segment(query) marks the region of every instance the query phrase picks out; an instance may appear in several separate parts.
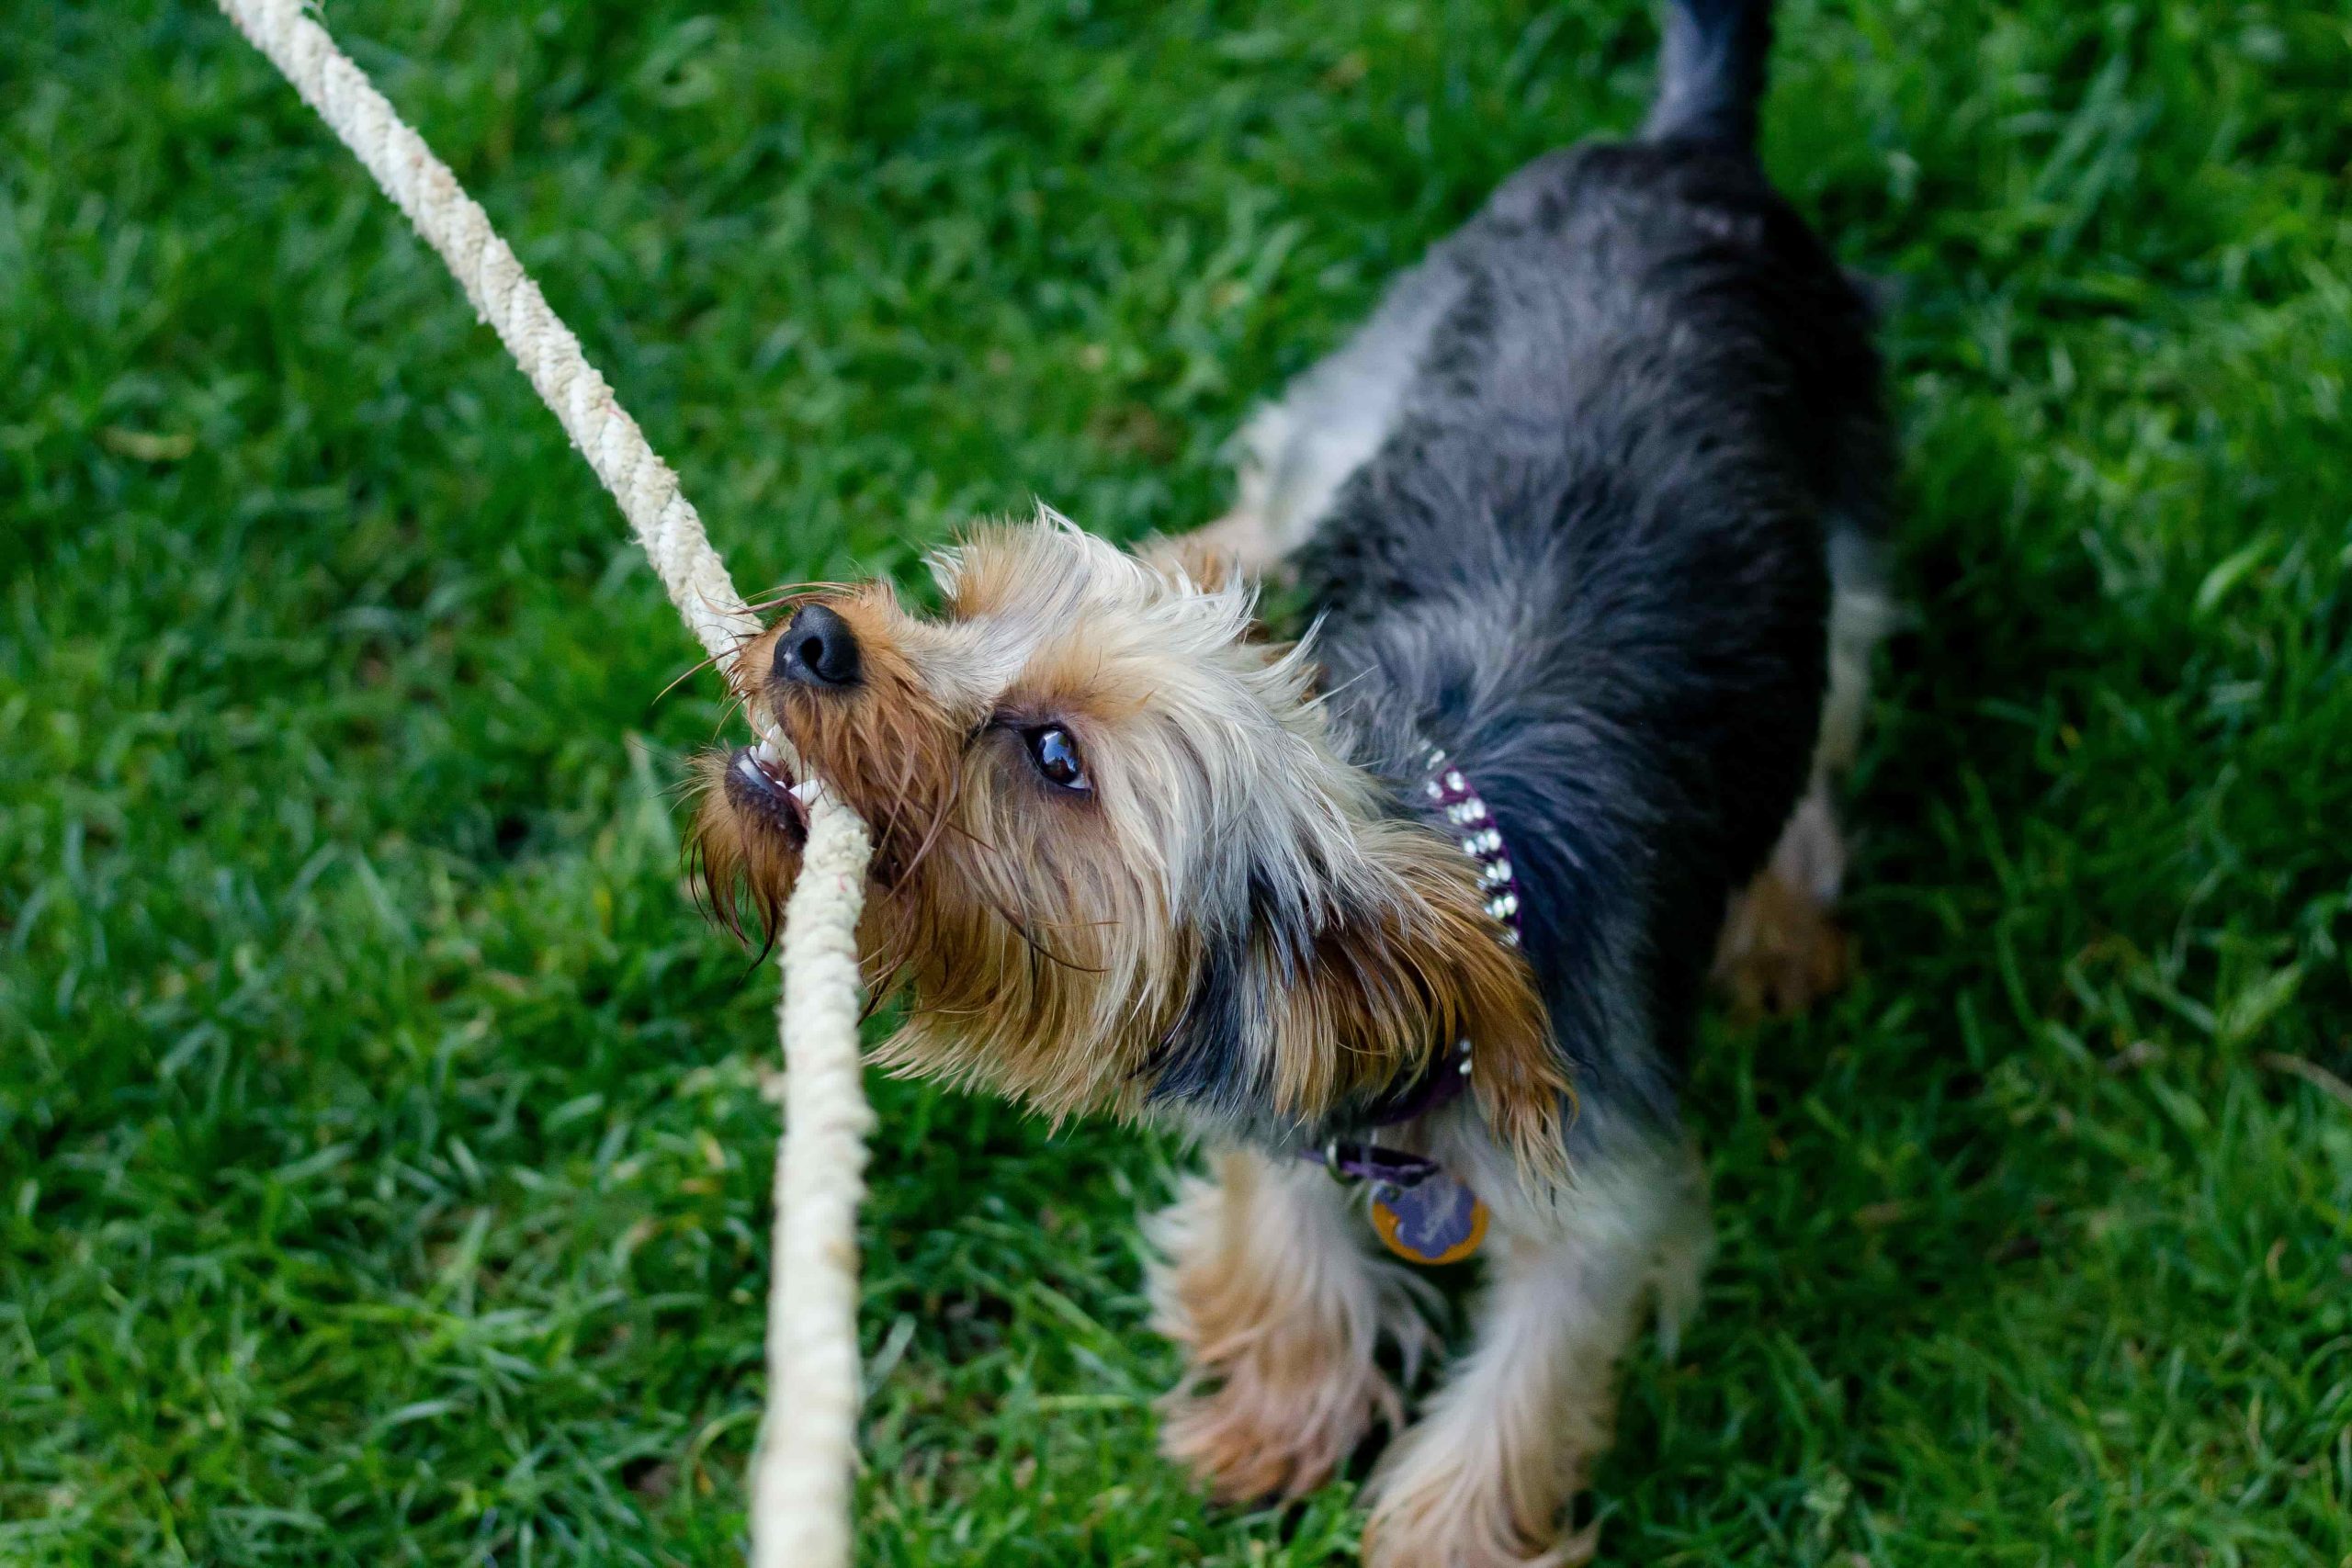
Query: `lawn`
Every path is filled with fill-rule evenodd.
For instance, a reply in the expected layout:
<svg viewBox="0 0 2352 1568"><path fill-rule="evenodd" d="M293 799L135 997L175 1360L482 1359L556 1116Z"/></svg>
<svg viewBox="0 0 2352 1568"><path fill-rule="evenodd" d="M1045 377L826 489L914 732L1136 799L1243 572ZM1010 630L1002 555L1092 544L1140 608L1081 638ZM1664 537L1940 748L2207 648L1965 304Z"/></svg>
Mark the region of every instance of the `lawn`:
<svg viewBox="0 0 2352 1568"><path fill-rule="evenodd" d="M719 718L711 678L661 694L693 652L608 503L433 258L268 68L203 4L17 0L0 66L0 1560L9 1563L730 1563L743 1528L739 1476L757 1415L771 1137L772 976L696 918L680 889L677 781ZM1610 1561L1651 1563L2341 1564L2352 1547L2352 14L2328 0L1791 0L1767 119L1767 162L1850 264L1893 282L1889 347L1906 450L1900 577L1911 616L1888 653L1855 801L1860 984L1811 1018L1748 1029L1714 1018L1688 1100L1713 1167L1723 1244L1702 1317L1673 1362L1639 1356L1597 1494ZM965 518L1048 502L1114 536L1203 520L1227 494L1218 450L1253 400L1334 343L1389 276L1531 154L1638 118L1654 35L1640 4L850 0L499 6L335 0L338 35L481 197L686 481L742 585L905 568ZM865 1565L1318 1564L1353 1551L1351 1483L1287 1510L1213 1510L1154 1454L1150 1402L1173 1363L1144 1326L1134 1215L1189 1157L1166 1140L876 1081L882 1128L865 1228Z"/></svg>

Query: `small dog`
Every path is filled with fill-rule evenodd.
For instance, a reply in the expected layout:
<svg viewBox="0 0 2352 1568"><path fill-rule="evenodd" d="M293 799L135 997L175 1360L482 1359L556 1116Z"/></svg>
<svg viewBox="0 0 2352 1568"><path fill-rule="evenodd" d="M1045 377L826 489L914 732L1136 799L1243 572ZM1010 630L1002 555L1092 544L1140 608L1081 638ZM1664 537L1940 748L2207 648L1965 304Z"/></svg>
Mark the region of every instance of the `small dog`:
<svg viewBox="0 0 2352 1568"><path fill-rule="evenodd" d="M1890 460L1868 304L1761 174L1754 151L1769 0L1677 0L1668 14L1660 93L1641 139L1544 156L1395 287L1369 325L1250 426L1238 507L1209 529L1128 555L1056 519L982 528L935 559L943 613L913 616L885 582L805 594L743 659L799 756L875 828L874 890L860 936L872 987L905 992L905 1023L879 1054L893 1067L1014 1097L1053 1118L1095 1111L1174 1120L1216 1151L1160 1224L1155 1305L1190 1369L1165 1407L1164 1447L1227 1498L1299 1494L1320 1483L1402 1400L1378 1357L1385 1342L1408 1381L1429 1344L1420 1281L1370 1244L1426 1262L1490 1255L1473 1348L1372 1477L1363 1560L1377 1568L1568 1562L1592 1547L1565 1514L1611 1428L1614 1368L1653 1302L1668 1334L1693 1300L1708 1242L1702 1176L1676 1122L1675 1083L1710 966L1753 1004L1792 1006L1838 982L1845 957L1830 909L1844 866L1829 789L1854 751L1882 593L1877 569ZM796 872L806 825L795 779L766 744L709 758L695 846L716 908L774 920ZM1263 635L1251 580L1290 578L1317 621L1295 647Z"/></svg>

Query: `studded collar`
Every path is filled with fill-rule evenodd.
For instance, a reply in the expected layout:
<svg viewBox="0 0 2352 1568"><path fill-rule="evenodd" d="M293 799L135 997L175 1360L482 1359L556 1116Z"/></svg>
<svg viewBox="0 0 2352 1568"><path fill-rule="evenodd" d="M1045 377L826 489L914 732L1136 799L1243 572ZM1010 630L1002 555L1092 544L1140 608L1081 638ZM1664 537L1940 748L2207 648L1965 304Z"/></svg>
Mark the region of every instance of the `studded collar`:
<svg viewBox="0 0 2352 1568"><path fill-rule="evenodd" d="M1504 925L1508 942L1516 947L1521 942L1521 894L1508 848L1485 800L1441 747L1425 743L1421 758L1425 774L1420 792L1429 808L1440 814L1462 850L1479 868L1479 888L1487 913Z"/></svg>

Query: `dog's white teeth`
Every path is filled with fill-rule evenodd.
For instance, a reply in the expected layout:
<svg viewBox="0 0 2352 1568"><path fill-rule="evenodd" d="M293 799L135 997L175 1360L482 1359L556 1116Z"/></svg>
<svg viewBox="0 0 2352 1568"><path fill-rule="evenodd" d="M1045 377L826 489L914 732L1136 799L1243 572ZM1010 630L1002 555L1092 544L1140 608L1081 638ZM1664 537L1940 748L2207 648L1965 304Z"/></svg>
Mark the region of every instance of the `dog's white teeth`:
<svg viewBox="0 0 2352 1568"><path fill-rule="evenodd" d="M755 749L755 754L761 761L773 765L780 764L782 760L773 739L763 737Z"/></svg>
<svg viewBox="0 0 2352 1568"><path fill-rule="evenodd" d="M805 807L812 804L818 788L817 781L812 778L803 780L792 785L787 793L797 802Z"/></svg>

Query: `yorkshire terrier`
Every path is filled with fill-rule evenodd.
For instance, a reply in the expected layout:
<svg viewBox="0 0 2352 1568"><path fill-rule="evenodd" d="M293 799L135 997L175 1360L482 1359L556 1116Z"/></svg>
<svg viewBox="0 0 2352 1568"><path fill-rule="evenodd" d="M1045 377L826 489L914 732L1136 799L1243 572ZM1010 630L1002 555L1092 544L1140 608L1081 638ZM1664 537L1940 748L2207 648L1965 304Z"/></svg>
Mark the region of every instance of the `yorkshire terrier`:
<svg viewBox="0 0 2352 1568"><path fill-rule="evenodd" d="M1770 0L1675 0L1667 17L1659 95L1640 138L1544 156L1395 286L1370 323L1249 425L1238 507L1204 531L1125 553L1057 519L981 528L933 560L943 608L918 617L882 582L802 594L741 661L799 758L875 828L876 850L861 942L874 993L903 992L904 1023L878 1054L891 1067L1012 1096L1045 1113L1166 1118L1210 1145L1209 1168L1158 1222L1157 1317L1189 1361L1164 1409L1164 1449L1228 1499L1298 1494L1322 1483L1400 1400L1430 1340L1412 1261L1490 1258L1472 1347L1371 1476L1363 1561L1376 1568L1562 1563L1591 1550L1567 1510L1611 1430L1615 1367L1652 1307L1668 1335L1694 1299L1709 1240L1702 1175L1677 1122L1676 1083L1710 968L1751 1006L1793 1007L1840 981L1846 955L1832 909L1844 863L1830 791L1854 753L1883 599L1883 490L1891 463L1869 303L1761 173L1754 150ZM768 744L709 758L695 848L718 908L775 920L804 842L803 784ZM1286 646L1261 626L1254 581L1291 584L1312 628Z"/></svg>

